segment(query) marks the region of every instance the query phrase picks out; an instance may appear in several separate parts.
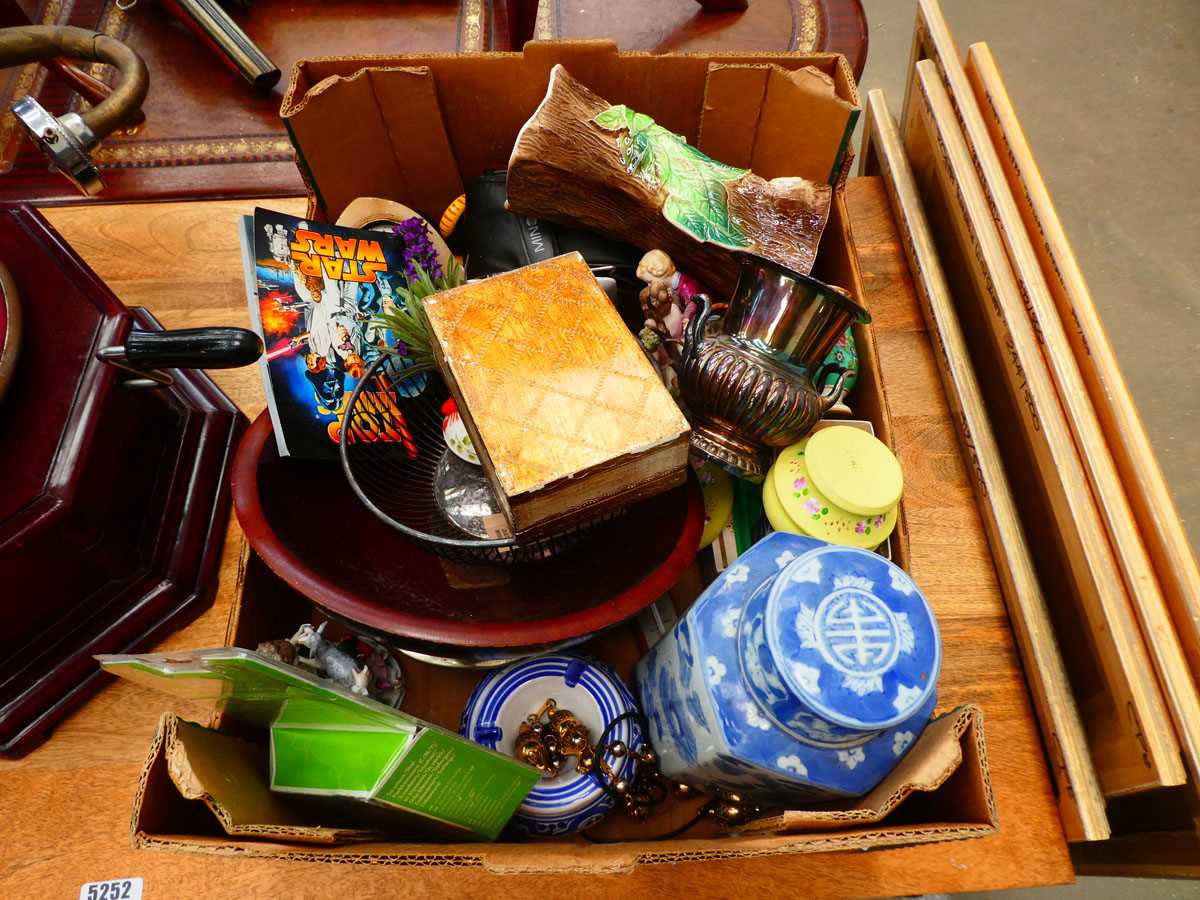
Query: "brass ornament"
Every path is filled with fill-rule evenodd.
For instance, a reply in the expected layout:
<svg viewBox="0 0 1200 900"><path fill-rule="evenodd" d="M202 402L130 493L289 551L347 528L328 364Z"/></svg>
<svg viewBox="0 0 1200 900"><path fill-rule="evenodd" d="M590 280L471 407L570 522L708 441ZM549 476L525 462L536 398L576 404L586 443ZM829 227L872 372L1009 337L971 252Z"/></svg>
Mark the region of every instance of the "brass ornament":
<svg viewBox="0 0 1200 900"><path fill-rule="evenodd" d="M636 821L643 822L649 818L652 809L672 795L680 799L689 799L699 793L689 785L669 781L660 772L658 755L647 743L635 749L620 741L607 742L605 738L621 718L609 724L599 743L593 745L586 727L569 709L559 709L554 698L549 698L521 723L514 744L514 757L535 768L548 778L556 777L569 759L574 759L576 771L593 776L604 790L620 801L626 814ZM685 826L659 838L674 836L704 818L712 818L724 827L738 827L759 812L759 808L736 794L727 793L706 801ZM605 756L617 758L631 757L638 762L631 780L617 778ZM639 715L626 713L624 717Z"/></svg>
<svg viewBox="0 0 1200 900"><path fill-rule="evenodd" d="M799 441L841 397L849 373L844 371L832 387L819 390L811 381L829 351L852 323L868 323L871 316L842 290L759 257L738 253L741 273L718 332L713 333L712 300L702 293L696 297L699 307L686 326L677 369L681 394L692 415L692 448L737 476L760 482L777 450Z"/></svg>

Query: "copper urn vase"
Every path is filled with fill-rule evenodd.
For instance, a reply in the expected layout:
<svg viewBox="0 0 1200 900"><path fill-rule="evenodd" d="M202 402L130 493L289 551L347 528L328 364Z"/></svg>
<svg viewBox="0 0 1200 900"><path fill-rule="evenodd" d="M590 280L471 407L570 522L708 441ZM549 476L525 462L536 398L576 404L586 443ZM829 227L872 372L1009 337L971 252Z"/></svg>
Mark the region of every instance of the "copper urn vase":
<svg viewBox="0 0 1200 900"><path fill-rule="evenodd" d="M784 448L804 437L843 393L847 371L823 394L813 387L813 375L848 325L870 322L870 315L841 290L757 256L738 254L742 270L718 334L708 334L713 302L701 295L701 306L685 329L679 372L681 393L692 414L692 448L739 477L760 481L770 465L774 449Z"/></svg>

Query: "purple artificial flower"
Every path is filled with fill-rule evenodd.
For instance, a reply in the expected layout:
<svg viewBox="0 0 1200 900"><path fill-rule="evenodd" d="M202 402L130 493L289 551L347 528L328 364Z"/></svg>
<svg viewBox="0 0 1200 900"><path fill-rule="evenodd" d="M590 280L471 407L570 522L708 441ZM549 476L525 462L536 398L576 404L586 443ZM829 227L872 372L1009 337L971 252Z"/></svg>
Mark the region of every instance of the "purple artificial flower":
<svg viewBox="0 0 1200 900"><path fill-rule="evenodd" d="M405 357L409 355L409 346L402 340L398 340L395 344L393 349L399 356Z"/></svg>
<svg viewBox="0 0 1200 900"><path fill-rule="evenodd" d="M443 277L441 265L436 251L429 236L428 225L424 219L417 215L392 226L393 234L400 238L404 244L403 259L406 276L411 284L419 279L418 265L434 282Z"/></svg>

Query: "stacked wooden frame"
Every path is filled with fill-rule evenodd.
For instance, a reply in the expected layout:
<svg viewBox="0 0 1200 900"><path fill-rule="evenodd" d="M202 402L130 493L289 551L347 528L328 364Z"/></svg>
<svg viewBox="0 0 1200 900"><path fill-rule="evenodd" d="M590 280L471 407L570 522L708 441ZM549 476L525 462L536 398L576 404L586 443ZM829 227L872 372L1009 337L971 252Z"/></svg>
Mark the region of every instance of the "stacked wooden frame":
<svg viewBox="0 0 1200 900"><path fill-rule="evenodd" d="M964 67L936 0L919 0L908 88L898 129L880 92L869 95L862 172L885 176L930 333L941 357L946 391L960 420L962 444L973 462L976 489L1055 776L1066 833L1075 842L1109 838L1109 814L1129 796L1183 798L1175 806L1193 810L1200 763L1200 572L1102 325L986 44L973 45Z"/></svg>

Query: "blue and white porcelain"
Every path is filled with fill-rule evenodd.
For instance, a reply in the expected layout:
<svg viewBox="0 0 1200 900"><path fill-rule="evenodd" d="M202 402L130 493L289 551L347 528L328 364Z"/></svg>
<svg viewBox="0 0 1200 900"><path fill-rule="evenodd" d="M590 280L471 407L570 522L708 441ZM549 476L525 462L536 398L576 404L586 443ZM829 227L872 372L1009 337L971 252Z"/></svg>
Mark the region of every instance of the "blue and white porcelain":
<svg viewBox="0 0 1200 900"><path fill-rule="evenodd" d="M567 654L549 654L523 660L484 677L469 698L460 723L460 734L486 747L511 756L520 724L552 697L560 709L569 709L585 725L593 741L598 741L609 724L623 714L637 710L633 695L614 672L601 662ZM539 836L558 836L595 826L616 804L595 777L577 772L571 759L555 778L542 777L525 799L508 825L510 833ZM619 740L635 748L642 744L641 730L633 717L620 722L610 734L610 740ZM609 754L604 757L617 778L631 780L636 762L630 755L618 758Z"/></svg>
<svg viewBox="0 0 1200 900"><path fill-rule="evenodd" d="M805 536L775 532L756 544L719 575L681 620L638 664L637 686L664 774L704 790L737 792L773 805L820 802L863 795L887 775L923 730L933 713L941 654L937 624L918 588L905 572L871 551L830 545Z"/></svg>

